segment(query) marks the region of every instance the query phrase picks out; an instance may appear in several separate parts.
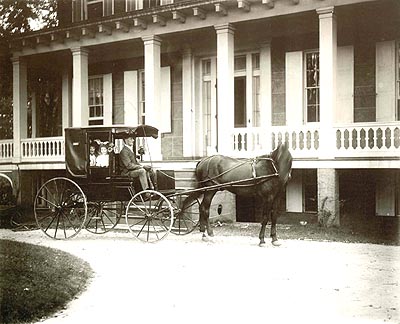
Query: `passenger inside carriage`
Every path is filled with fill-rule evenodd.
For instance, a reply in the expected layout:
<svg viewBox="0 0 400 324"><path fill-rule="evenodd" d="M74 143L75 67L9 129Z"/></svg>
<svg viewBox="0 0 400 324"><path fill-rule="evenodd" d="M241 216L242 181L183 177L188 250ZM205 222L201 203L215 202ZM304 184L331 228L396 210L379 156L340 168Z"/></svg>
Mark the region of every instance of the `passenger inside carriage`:
<svg viewBox="0 0 400 324"><path fill-rule="evenodd" d="M91 144L89 148L89 164L91 167L96 165L96 159L97 157L96 152L96 148L95 146Z"/></svg>
<svg viewBox="0 0 400 324"><path fill-rule="evenodd" d="M95 166L100 167L108 167L109 165L109 155L107 147L103 144L101 145L100 146L100 154L96 157L96 161Z"/></svg>

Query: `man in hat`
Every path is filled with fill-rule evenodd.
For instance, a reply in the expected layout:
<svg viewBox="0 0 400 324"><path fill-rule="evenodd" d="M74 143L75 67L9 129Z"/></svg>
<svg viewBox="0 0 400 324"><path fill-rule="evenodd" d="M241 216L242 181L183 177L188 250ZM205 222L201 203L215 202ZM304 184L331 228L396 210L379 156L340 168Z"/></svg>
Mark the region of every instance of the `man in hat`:
<svg viewBox="0 0 400 324"><path fill-rule="evenodd" d="M134 137L131 135L127 135L124 139L124 144L122 149L120 152L120 160L121 174L127 176L132 179L139 178L140 183L143 190L150 189L157 189L155 180L154 173L151 167L146 165L142 165L137 161L136 156L134 145Z"/></svg>

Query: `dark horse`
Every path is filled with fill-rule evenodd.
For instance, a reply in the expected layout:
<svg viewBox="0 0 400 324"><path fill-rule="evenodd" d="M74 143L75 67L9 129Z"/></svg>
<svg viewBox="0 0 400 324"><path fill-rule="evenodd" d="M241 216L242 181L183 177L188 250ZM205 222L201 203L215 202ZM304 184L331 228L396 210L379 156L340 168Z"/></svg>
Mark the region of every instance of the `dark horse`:
<svg viewBox="0 0 400 324"><path fill-rule="evenodd" d="M207 187L207 190L195 193L195 196L200 196L203 192L204 196L200 206L200 232L206 237L205 232L206 228L209 236L213 236L213 231L210 226L209 217L209 210L213 197L218 190L227 190L237 195L247 197L253 197L257 200L262 203L263 215L259 236L260 240L260 246L265 245L265 231L268 220L271 219L271 232L272 244L279 245L276 232L277 213L272 210L279 194L283 192L291 176L292 157L286 145L281 143L271 154L259 156L253 159L240 160L225 156L220 155L216 155L204 158L197 163L196 170L196 176L199 187Z"/></svg>

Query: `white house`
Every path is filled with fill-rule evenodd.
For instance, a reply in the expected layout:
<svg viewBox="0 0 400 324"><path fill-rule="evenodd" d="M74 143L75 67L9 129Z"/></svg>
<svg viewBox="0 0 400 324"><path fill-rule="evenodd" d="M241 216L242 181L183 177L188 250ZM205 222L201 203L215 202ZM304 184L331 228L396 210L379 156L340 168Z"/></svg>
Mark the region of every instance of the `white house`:
<svg viewBox="0 0 400 324"><path fill-rule="evenodd" d="M12 41L14 93L13 116L14 120L13 139L0 140L0 172L9 175L21 189L21 202L30 203L38 187L44 180L65 171L63 128L70 126L128 124L134 125L144 123L158 127L163 135L151 146L151 158L156 164L177 161L191 169L197 159L217 152L238 157L251 157L271 151L279 142L288 141L294 159L292 180L286 191L286 210L290 212L316 212L323 208L339 218L339 201L350 202L373 215L395 217L400 215L400 18L400 2L396 0L154 0L59 0L60 24L57 28L24 34ZM244 201L235 200L237 220L252 220Z"/></svg>

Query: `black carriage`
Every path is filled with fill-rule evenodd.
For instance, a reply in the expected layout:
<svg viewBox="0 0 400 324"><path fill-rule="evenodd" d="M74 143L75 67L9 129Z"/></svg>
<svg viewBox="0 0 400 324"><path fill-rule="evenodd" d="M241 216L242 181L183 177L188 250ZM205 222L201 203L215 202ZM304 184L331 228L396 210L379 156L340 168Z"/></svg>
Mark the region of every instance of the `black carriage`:
<svg viewBox="0 0 400 324"><path fill-rule="evenodd" d="M141 125L136 127L118 126L107 127L103 126L95 126L79 128L65 128L65 150L67 177L59 177L53 178L44 183L38 191L34 203L34 211L37 224L42 231L48 236L55 239L68 239L74 237L84 228L95 234L103 234L117 227L121 229L127 229L138 239L147 242L156 242L166 237L170 231L176 234L186 234L191 232L197 225L199 218L198 200L196 200L188 206L182 207L187 194L175 188L174 170L154 170L157 180L158 190L151 190L141 187L138 180L121 175L119 153L123 146L123 138L130 134L134 139L134 152L143 153L143 147L138 144L145 144L148 138L158 138L158 128L146 125ZM100 157L100 147L103 152ZM126 218L124 223L120 218ZM136 158L141 159L140 153Z"/></svg>

